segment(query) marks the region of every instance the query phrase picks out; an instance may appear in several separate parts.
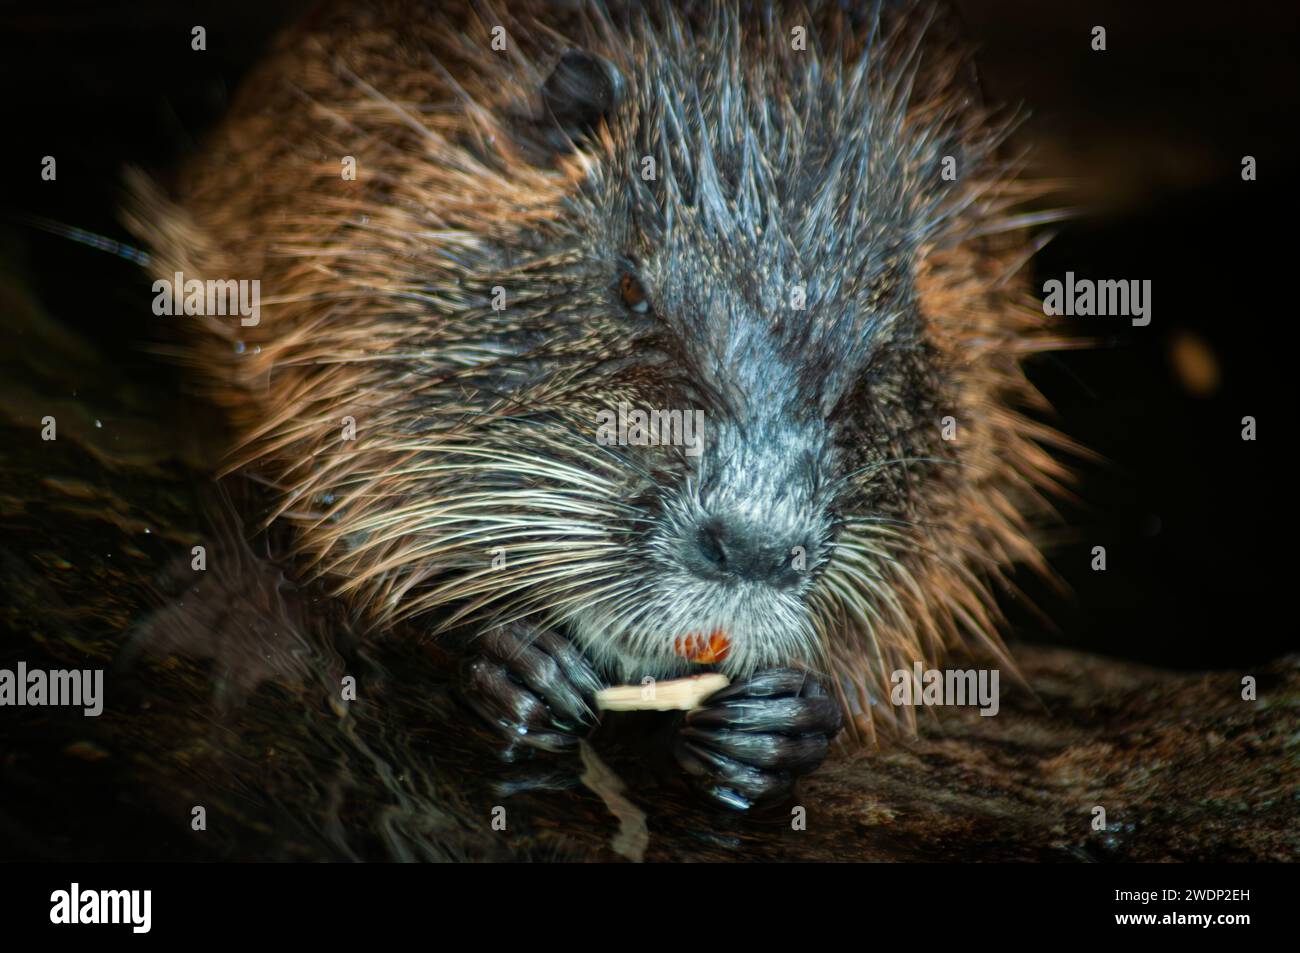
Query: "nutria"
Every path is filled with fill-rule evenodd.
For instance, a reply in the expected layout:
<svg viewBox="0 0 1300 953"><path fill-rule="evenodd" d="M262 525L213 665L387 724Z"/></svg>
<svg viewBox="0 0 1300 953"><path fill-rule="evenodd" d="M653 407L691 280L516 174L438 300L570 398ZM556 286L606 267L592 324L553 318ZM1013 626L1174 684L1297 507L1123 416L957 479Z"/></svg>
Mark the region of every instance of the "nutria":
<svg viewBox="0 0 1300 953"><path fill-rule="evenodd" d="M890 673L970 643L1006 664L992 592L1011 563L1043 564L1028 529L1061 473L1019 360L1054 343L1017 272L1028 256L1012 210L1033 192L999 150L1008 123L982 104L964 55L923 5L877 6L853 15L831 1L787 8L766 3L476 5L391 2L326 4L281 39L204 149L164 188L136 176L130 226L150 244L156 277L260 282L260 314L187 316L175 350L201 392L224 409L235 434L227 473L251 478L271 495L261 525L291 528L298 573L331 586L372 634L410 623L463 651L467 698L504 735L504 752L571 750L597 720L592 698L600 686L716 669L733 684L675 723L667 748L706 797L739 810L777 801L822 760L837 732L868 742L912 712L887 705ZM602 426L629 407L661 424L612 440ZM677 421L703 421L689 440Z"/></svg>

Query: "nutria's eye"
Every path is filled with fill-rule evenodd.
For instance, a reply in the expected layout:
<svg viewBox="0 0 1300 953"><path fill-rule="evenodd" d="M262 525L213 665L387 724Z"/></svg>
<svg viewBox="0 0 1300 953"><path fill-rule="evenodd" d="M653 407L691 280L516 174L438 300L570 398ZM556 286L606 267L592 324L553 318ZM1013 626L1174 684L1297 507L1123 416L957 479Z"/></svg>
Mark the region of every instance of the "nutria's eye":
<svg viewBox="0 0 1300 953"><path fill-rule="evenodd" d="M623 272L619 280L619 293L624 304L628 309L637 314L646 314L649 310L649 299L641 282L631 273Z"/></svg>

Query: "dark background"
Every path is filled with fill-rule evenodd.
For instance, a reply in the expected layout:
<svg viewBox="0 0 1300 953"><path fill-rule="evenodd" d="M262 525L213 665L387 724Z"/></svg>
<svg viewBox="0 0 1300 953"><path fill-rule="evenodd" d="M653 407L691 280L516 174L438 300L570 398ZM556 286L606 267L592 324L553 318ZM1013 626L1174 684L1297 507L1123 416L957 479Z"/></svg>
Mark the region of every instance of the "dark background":
<svg viewBox="0 0 1300 953"><path fill-rule="evenodd" d="M1058 410L1060 428L1106 458L1102 464L1080 464L1079 502L1062 504L1063 523L1049 532L1051 561L1071 591L1059 596L1023 573L1016 580L1055 622L1055 631L1009 600L1016 635L1177 668L1249 667L1295 647L1295 622L1288 616L1294 504L1282 491L1295 403L1282 397L1295 377L1293 198L1297 173L1293 129L1297 116L1296 9L1276 3L957 2L975 46L988 98L1027 107L1017 144L1032 147L1032 174L1064 181L1058 204L1084 210L1062 227L1035 262L1035 285L1071 270L1081 277L1152 280L1154 313L1148 328L1129 328L1127 320L1092 319L1097 348L1037 358L1030 373ZM32 213L129 242L116 220L121 168L131 162L159 171L194 148L275 32L303 3L93 2L0 5L0 82L4 91L5 185L0 214L0 270L20 275L51 313L93 341L127 375L163 380L174 374L140 349L148 333L125 316L147 314L148 284L130 263L13 222L13 213ZM1218 381L1197 390L1174 358L1179 348L1196 353ZM191 52L188 31L197 23L208 30L208 51ZM58 181L39 181L40 157L58 156ZM1242 182L1239 161L1248 153L1258 160L1258 182ZM1089 571L1092 546L1107 546L1108 572ZM1242 415L1259 420L1259 441L1240 441ZM1108 51L1090 50L1092 26L1107 27Z"/></svg>

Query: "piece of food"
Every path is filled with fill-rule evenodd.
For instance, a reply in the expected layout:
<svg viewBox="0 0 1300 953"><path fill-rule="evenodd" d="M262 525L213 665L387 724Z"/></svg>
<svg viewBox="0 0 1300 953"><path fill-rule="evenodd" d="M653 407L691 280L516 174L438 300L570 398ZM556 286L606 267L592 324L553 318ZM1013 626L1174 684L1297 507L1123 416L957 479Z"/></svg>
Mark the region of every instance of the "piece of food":
<svg viewBox="0 0 1300 953"><path fill-rule="evenodd" d="M652 681L642 684L611 686L596 692L596 704L601 710L622 711L647 710L690 710L699 707L706 698L726 687L730 679L719 673L707 673L688 677L663 681Z"/></svg>

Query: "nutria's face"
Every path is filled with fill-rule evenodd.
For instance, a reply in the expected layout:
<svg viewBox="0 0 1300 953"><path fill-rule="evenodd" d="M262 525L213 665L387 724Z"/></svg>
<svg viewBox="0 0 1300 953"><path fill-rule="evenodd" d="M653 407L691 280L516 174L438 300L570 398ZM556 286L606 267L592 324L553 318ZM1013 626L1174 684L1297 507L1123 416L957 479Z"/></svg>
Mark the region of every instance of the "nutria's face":
<svg viewBox="0 0 1300 953"><path fill-rule="evenodd" d="M655 385L627 395L625 419L633 411L683 413L683 439L673 452L637 446L635 438L608 450L634 462L618 495L636 505L640 526L626 537L628 563L622 597L573 616L579 640L612 659L629 679L684 669L692 662L715 662L734 672L801 661L819 665L820 647L836 623L816 597L836 559L846 522L876 521L883 529L914 514L932 468L926 463L945 456L937 430L923 415L936 402L937 374L924 343L915 305L900 294L885 314L848 294L816 295L797 309L788 304L797 286L762 256L719 246L715 235L676 236L667 248L612 263L623 288L635 268L635 303L647 303L642 321L635 311L626 326L665 343L644 350L645 366L664 368ZM854 591L873 599L855 551L839 560ZM611 399L601 440L612 444L621 410ZM835 340L845 332L871 343L866 348ZM606 320L599 324L613 332L619 322Z"/></svg>
<svg viewBox="0 0 1300 953"><path fill-rule="evenodd" d="M945 376L921 320L914 275L927 224L942 189L937 169L927 168L906 136L885 143L874 127L890 104L874 99L869 84L847 91L825 65L826 87L806 84L803 62L744 67L770 81L771 89L731 87L726 68L697 75L678 68L692 57L648 58L640 72L626 77L631 93L609 117L606 146L589 150L590 172L565 205L565 217L539 239L534 274L559 257L569 262L564 280L584 283L568 293L560 338L581 327L595 360L575 370L588 381L586 436L615 466L598 469L596 484L610 511L617 548L613 580L566 605L562 622L592 654L628 679L675 674L705 662L737 674L798 661L821 668L846 615L870 620L889 599L885 580L891 529L912 526L946 451L939 432ZM664 422L647 441L637 426L637 414ZM572 356L549 366L552 374L575 374ZM672 104L703 103L699 113ZM660 157L647 177L646 157Z"/></svg>

